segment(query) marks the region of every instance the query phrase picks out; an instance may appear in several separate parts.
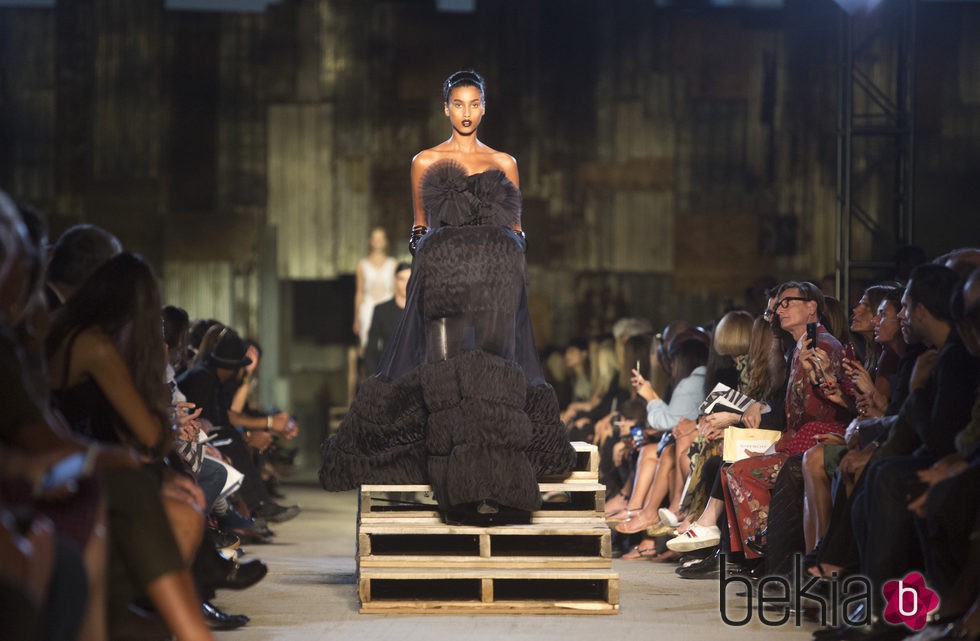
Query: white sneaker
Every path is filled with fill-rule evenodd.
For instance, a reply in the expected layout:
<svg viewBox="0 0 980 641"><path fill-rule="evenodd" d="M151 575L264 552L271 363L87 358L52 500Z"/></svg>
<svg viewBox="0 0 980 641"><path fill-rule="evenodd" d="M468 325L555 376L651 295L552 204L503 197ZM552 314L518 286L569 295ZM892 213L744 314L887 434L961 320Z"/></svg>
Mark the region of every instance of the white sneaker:
<svg viewBox="0 0 980 641"><path fill-rule="evenodd" d="M677 517L672 511L667 508L661 508L658 510L658 514L662 523L676 528L680 524L680 520Z"/></svg>
<svg viewBox="0 0 980 641"><path fill-rule="evenodd" d="M719 544L721 535L719 527L713 526L704 526L694 523L689 530L666 542L666 545L670 550L678 552L686 552L715 546Z"/></svg>

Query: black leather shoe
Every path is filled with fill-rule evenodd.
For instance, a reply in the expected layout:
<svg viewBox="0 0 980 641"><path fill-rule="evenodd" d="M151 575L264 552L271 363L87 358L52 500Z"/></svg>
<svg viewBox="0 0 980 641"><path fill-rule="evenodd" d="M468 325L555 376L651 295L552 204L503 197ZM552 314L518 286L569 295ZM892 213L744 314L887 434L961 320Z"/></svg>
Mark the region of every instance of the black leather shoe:
<svg viewBox="0 0 980 641"><path fill-rule="evenodd" d="M258 583L267 574L268 568L263 562L256 560L241 564L234 560L226 562L227 572L216 580L208 582L210 586L215 589L224 588L238 590L246 589Z"/></svg>
<svg viewBox="0 0 980 641"><path fill-rule="evenodd" d="M261 504L254 512L253 516L257 518L262 518L269 522L280 523L290 520L295 517L301 512L301 508L297 505L289 506L284 506L274 503Z"/></svg>
<svg viewBox="0 0 980 641"><path fill-rule="evenodd" d="M202 611L206 622L212 630L229 630L236 629L245 625L250 621L249 617L242 615L232 615L225 613L209 602L205 601L202 604Z"/></svg>
<svg viewBox="0 0 980 641"><path fill-rule="evenodd" d="M241 545L241 539L237 535L208 527L207 534L207 538L216 549L223 549L227 548L236 549Z"/></svg>
<svg viewBox="0 0 980 641"><path fill-rule="evenodd" d="M229 530L229 533L237 537L243 544L268 544L272 543L275 535L272 531L267 528L260 529L253 527L247 528L236 528Z"/></svg>
<svg viewBox="0 0 980 641"><path fill-rule="evenodd" d="M719 576L720 568L720 551L692 565L679 567L675 569L675 573L682 578L689 579L714 579Z"/></svg>

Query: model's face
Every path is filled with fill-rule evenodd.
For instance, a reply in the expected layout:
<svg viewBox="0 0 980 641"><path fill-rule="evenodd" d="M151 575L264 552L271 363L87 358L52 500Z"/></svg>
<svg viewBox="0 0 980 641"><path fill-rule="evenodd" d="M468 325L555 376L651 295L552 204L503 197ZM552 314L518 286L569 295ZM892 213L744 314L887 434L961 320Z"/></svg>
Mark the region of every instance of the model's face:
<svg viewBox="0 0 980 641"><path fill-rule="evenodd" d="M404 269L396 273L395 277L394 288L395 295L400 298L404 298L407 294L407 287L411 274L411 270L407 269Z"/></svg>
<svg viewBox="0 0 980 641"><path fill-rule="evenodd" d="M455 132L464 135L471 135L476 132L485 112L485 106L481 92L477 87L465 86L453 89L444 108L446 116L448 116L452 127Z"/></svg>
<svg viewBox="0 0 980 641"><path fill-rule="evenodd" d="M872 321L874 312L870 307L868 298L864 294L852 311L852 319L850 327L851 331L858 333L870 333L873 329Z"/></svg>
<svg viewBox="0 0 980 641"><path fill-rule="evenodd" d="M873 329L875 342L879 344L886 344L896 339L899 335L900 330L898 314L893 304L886 300L883 300L878 309L873 319Z"/></svg>

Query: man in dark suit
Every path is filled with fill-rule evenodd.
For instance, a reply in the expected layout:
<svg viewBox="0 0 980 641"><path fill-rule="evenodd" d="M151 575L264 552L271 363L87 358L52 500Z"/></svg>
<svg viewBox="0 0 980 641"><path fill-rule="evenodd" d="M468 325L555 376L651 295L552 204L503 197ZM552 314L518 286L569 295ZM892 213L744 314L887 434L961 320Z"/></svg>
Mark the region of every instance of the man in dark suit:
<svg viewBox="0 0 980 641"><path fill-rule="evenodd" d="M407 291L407 286L411 273L411 264L401 262L396 267L393 298L375 306L368 337L365 347L365 373L370 376L376 372L386 344L392 335L400 319L406 303Z"/></svg>

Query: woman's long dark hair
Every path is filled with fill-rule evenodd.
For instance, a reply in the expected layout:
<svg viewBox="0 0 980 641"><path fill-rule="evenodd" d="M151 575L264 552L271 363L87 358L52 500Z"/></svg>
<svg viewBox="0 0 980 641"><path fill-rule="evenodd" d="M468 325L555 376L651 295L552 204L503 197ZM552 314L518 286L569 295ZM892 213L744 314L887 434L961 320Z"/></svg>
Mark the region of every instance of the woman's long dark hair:
<svg viewBox="0 0 980 641"><path fill-rule="evenodd" d="M136 388L153 415L160 419L161 431L169 422L169 394L164 380L165 372L164 346L159 288L151 267L143 257L137 254L124 252L103 263L81 286L54 318L45 344L49 359L65 341L79 332L91 328L98 328L114 343L127 366Z"/></svg>

